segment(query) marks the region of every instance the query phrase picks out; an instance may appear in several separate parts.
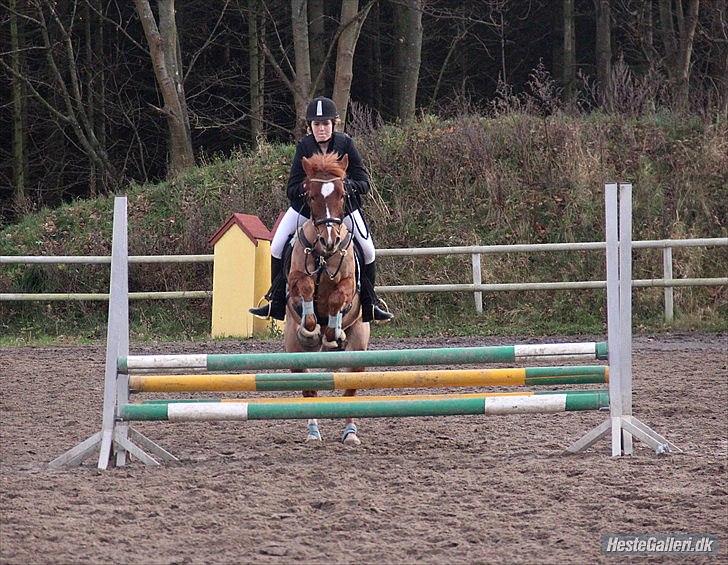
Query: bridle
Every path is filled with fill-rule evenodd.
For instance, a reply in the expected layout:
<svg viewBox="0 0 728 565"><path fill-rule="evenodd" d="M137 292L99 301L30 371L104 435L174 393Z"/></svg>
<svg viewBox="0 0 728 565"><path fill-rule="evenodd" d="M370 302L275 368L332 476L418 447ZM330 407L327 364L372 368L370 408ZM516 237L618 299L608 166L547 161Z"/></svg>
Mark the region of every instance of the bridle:
<svg viewBox="0 0 728 565"><path fill-rule="evenodd" d="M317 233L317 238L315 242L311 243L305 236L301 225L297 230L297 237L306 255L311 255L314 260L316 267L311 273L308 267L308 261L304 261L304 266L306 274L310 276L317 275L320 277L324 270L332 281L338 275L344 262L344 257L348 252L349 247L352 245L354 235L353 232L348 232L346 237L330 252L322 254L316 251L316 243L323 240L322 236ZM314 227L327 226L335 225L340 227L343 223L343 218L339 217L327 217L316 220L312 219ZM340 255L339 263L334 273L328 272L327 263L336 254ZM327 179L322 179L316 178L306 179L305 183L312 182L326 183L339 181L343 181L345 177L335 177Z"/></svg>

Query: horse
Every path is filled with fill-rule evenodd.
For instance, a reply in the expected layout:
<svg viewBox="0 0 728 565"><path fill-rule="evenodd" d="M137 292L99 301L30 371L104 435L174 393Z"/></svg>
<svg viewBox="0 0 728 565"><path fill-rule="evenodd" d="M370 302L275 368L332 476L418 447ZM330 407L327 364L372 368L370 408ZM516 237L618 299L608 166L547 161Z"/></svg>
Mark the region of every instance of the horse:
<svg viewBox="0 0 728 565"><path fill-rule="evenodd" d="M347 154L340 161L334 153L303 158L302 162L306 177L303 186L312 217L302 224L294 235L288 279L288 294L284 329L285 351L290 352L331 350L367 350L371 325L361 319L361 304L356 282L356 267L353 242L354 233L348 229L345 220L345 195L344 179L348 163ZM360 445L360 441L353 418L348 417L342 438L344 445ZM322 441L317 420L309 419L307 441ZM302 391L303 397L317 397L317 391ZM343 396L354 396L357 389L346 389ZM326 317L327 325L322 333L319 320ZM352 367L350 371L364 371L364 367Z"/></svg>

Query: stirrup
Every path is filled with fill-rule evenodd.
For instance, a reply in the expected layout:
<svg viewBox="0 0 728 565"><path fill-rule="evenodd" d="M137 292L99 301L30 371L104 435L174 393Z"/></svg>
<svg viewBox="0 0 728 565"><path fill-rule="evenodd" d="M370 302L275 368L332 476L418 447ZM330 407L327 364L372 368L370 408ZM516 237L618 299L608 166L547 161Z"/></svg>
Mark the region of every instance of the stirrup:
<svg viewBox="0 0 728 565"><path fill-rule="evenodd" d="M373 305L372 310L373 317L374 321L387 322L394 318L394 314L384 309L377 305Z"/></svg>
<svg viewBox="0 0 728 565"><path fill-rule="evenodd" d="M271 302L255 308L251 308L247 311L255 316L265 319L269 318L271 314L272 302Z"/></svg>
<svg viewBox="0 0 728 565"><path fill-rule="evenodd" d="M385 301L378 297L373 304L362 304L362 321L367 322L380 322L385 323L390 321L394 318L394 314L390 312Z"/></svg>

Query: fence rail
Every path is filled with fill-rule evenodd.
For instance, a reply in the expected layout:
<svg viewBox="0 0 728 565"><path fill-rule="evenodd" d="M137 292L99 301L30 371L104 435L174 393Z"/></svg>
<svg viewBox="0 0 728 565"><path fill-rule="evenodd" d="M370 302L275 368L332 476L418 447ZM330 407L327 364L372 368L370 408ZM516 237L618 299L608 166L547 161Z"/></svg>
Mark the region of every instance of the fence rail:
<svg viewBox="0 0 728 565"><path fill-rule="evenodd" d="M382 249L376 252L381 257L457 255L471 255L472 283L458 284L391 285L377 287L377 292L388 293L473 292L476 311L482 314L482 292L600 289L606 287L606 281L580 281L505 283L482 283L481 257L488 254L590 251L606 249L606 242L575 242L569 243L526 244ZM665 320L669 322L674 318L673 287L708 286L719 286L728 285L728 277L674 279L673 274L672 250L676 248L697 247L728 247L728 238L698 238L694 239L670 239L633 241L633 247L637 249L662 249L663 259L663 278L632 280L633 288L664 287L664 308ZM0 265L21 264L110 264L111 258L107 256L0 256ZM0 293L0 301L49 301L74 300L103 301L108 299L108 294L100 293ZM149 256L129 256L129 262L135 264L186 263L213 263L214 255L169 255ZM212 291L199 290L195 291L130 292L130 299L197 299L211 297Z"/></svg>

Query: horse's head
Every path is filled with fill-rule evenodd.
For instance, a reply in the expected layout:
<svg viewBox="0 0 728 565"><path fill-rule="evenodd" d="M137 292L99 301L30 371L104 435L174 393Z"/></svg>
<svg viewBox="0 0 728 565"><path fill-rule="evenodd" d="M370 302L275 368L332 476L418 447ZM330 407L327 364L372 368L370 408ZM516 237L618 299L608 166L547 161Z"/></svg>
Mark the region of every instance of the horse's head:
<svg viewBox="0 0 728 565"><path fill-rule="evenodd" d="M316 233L316 243L323 255L329 255L337 251L344 241L347 231L343 223L345 212L345 196L344 179L348 165L348 156L344 155L340 161L334 153L317 154L309 158L303 158L302 162L306 177L304 187Z"/></svg>

